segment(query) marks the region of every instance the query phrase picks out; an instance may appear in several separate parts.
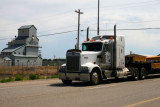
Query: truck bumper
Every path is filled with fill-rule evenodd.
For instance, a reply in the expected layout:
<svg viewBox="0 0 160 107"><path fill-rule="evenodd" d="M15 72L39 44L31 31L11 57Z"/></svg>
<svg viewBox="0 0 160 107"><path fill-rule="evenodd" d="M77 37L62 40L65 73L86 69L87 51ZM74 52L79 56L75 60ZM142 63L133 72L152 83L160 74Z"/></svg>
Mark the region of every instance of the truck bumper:
<svg viewBox="0 0 160 107"><path fill-rule="evenodd" d="M59 77L59 79L64 80L70 80L83 81L90 81L90 74L88 73L58 73Z"/></svg>

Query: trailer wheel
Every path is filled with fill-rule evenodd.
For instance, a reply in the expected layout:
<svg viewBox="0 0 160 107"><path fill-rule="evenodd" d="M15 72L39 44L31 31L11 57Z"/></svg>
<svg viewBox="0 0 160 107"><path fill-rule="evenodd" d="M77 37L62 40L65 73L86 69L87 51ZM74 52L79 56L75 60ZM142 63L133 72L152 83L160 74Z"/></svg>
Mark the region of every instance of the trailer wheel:
<svg viewBox="0 0 160 107"><path fill-rule="evenodd" d="M90 75L90 81L91 85L95 85L99 84L100 80L100 76L97 70L96 69L94 70L93 71Z"/></svg>
<svg viewBox="0 0 160 107"><path fill-rule="evenodd" d="M134 81L138 80L139 76L139 72L138 68L134 68L133 71L132 78Z"/></svg>
<svg viewBox="0 0 160 107"><path fill-rule="evenodd" d="M62 80L63 84L68 85L70 85L72 82L72 80Z"/></svg>
<svg viewBox="0 0 160 107"><path fill-rule="evenodd" d="M143 80L146 78L146 69L143 67L142 67L140 72L139 77L142 81Z"/></svg>

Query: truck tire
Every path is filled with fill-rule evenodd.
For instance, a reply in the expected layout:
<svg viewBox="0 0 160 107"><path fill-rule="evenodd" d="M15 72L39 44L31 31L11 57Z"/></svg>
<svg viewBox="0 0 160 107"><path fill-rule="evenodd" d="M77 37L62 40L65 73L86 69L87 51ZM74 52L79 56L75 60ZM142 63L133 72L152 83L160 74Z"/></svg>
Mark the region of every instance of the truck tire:
<svg viewBox="0 0 160 107"><path fill-rule="evenodd" d="M139 79L144 80L146 77L146 69L143 67L142 67L139 75Z"/></svg>
<svg viewBox="0 0 160 107"><path fill-rule="evenodd" d="M96 69L94 70L93 71L90 75L90 81L91 85L96 85L100 83L100 76L97 70Z"/></svg>
<svg viewBox="0 0 160 107"><path fill-rule="evenodd" d="M72 82L72 80L62 80L63 84L68 85L70 85Z"/></svg>
<svg viewBox="0 0 160 107"><path fill-rule="evenodd" d="M133 70L132 79L135 81L139 79L139 72L138 68L134 68Z"/></svg>

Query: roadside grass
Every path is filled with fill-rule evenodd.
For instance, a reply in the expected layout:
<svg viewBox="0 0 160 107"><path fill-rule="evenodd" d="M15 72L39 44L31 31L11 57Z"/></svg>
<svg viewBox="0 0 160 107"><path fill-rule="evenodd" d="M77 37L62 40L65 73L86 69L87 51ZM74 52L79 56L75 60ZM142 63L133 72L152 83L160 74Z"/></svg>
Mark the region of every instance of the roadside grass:
<svg viewBox="0 0 160 107"><path fill-rule="evenodd" d="M47 79L58 78L57 71L58 73L58 67L56 66L33 66L35 67L31 66L16 66L12 67L4 66L2 67L0 67L0 83L4 83L14 81L23 81L30 80L43 79Z"/></svg>
<svg viewBox="0 0 160 107"><path fill-rule="evenodd" d="M9 79L2 79L0 82L3 83L14 81L15 80L11 77L7 78Z"/></svg>
<svg viewBox="0 0 160 107"><path fill-rule="evenodd" d="M15 78L11 77L3 79L0 80L0 83L5 83L14 81L18 81L31 80L44 79L51 79L58 78L58 75L57 74L50 76L43 77L45 76L40 77L39 75L35 74L31 74L30 73L29 78L26 78L19 74L16 74Z"/></svg>
<svg viewBox="0 0 160 107"><path fill-rule="evenodd" d="M58 75L52 75L51 78L58 78Z"/></svg>
<svg viewBox="0 0 160 107"><path fill-rule="evenodd" d="M30 74L29 76L29 80L31 80L40 79L39 75L35 74Z"/></svg>
<svg viewBox="0 0 160 107"><path fill-rule="evenodd" d="M15 79L15 81L19 81L23 80L23 79L22 75L18 74L16 74Z"/></svg>

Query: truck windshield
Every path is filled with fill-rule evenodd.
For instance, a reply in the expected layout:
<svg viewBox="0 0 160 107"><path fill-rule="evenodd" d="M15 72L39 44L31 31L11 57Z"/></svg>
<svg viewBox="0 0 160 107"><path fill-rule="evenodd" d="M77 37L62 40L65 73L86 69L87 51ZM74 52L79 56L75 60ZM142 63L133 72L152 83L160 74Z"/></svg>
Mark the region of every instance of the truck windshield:
<svg viewBox="0 0 160 107"><path fill-rule="evenodd" d="M83 43L82 46L82 51L101 51L102 49L102 43Z"/></svg>

